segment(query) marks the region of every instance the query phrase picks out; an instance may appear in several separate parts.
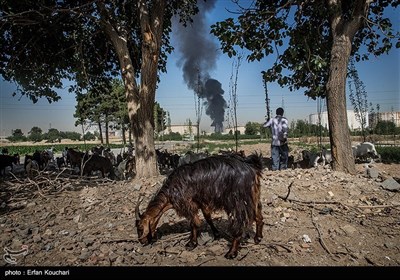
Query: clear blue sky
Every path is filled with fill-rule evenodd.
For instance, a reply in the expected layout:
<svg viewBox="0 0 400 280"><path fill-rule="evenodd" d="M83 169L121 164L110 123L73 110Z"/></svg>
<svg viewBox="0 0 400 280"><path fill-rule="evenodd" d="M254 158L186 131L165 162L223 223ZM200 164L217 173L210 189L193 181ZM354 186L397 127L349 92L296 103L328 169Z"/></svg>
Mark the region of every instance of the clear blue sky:
<svg viewBox="0 0 400 280"><path fill-rule="evenodd" d="M45 99L40 100L35 104L25 97L11 96L15 86L0 80L0 136L7 136L11 134L11 130L20 128L26 136L32 127L38 126L46 133L50 127L63 131L74 131L81 132L80 127L74 127L75 120L73 116L76 103L74 95L64 90L60 92L62 99L58 102L49 104ZM360 78L366 87L368 103L380 104L380 112L393 111L400 111L400 49L392 49L389 55L385 55L362 62L356 64ZM177 49L168 58L167 73L163 73L156 94L156 99L164 109L170 113L172 124L183 124L189 119L196 123L195 97L194 92L188 88L183 79L181 67L176 65L181 55ZM271 59L265 59L261 61L249 63L243 60L238 72L237 91L238 101L237 108L238 124L245 125L248 121L264 123L266 113L265 94L261 72L269 67ZM317 102L304 96L303 91L293 92L276 84L268 84L268 90L273 114L277 107L281 106L285 107L285 115L291 121L298 119L308 120L308 115L317 112ZM232 59L218 51L216 66L210 73L211 78L217 79L222 85L225 100L229 102L229 85L232 72ZM214 9L207 15L208 25L228 17L233 17L225 9L226 5L231 7L231 0L218 0ZM210 118L203 107L201 122L201 129L207 131L213 131ZM392 19L396 29L399 30L400 17L398 12L393 11L388 14ZM228 108L226 109L224 127L228 126L227 117ZM175 35L171 43L176 47ZM347 102L348 108L352 109L351 102ZM220 45L216 39L212 39L218 46Z"/></svg>

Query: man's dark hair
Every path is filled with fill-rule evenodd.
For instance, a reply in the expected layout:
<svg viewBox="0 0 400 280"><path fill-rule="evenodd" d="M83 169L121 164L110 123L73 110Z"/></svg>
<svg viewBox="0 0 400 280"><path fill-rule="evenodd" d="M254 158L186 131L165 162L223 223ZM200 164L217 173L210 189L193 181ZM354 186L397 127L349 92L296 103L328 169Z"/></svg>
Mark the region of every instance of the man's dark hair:
<svg viewBox="0 0 400 280"><path fill-rule="evenodd" d="M284 112L284 109L280 107L276 109L276 114L279 115L283 116Z"/></svg>

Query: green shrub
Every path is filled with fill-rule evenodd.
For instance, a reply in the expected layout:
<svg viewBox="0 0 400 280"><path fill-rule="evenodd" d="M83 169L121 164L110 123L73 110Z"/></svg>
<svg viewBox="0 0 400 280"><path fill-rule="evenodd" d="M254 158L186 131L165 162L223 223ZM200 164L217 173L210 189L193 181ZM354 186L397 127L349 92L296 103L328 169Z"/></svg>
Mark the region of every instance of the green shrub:
<svg viewBox="0 0 400 280"><path fill-rule="evenodd" d="M381 155L381 159L383 163L400 163L400 147L390 146L376 146L377 153Z"/></svg>

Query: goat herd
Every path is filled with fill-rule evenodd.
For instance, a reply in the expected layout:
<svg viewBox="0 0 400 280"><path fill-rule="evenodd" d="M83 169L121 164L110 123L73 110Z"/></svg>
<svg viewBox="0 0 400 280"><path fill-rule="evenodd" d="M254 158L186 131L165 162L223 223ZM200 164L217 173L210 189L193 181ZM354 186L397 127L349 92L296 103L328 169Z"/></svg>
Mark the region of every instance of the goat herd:
<svg viewBox="0 0 400 280"><path fill-rule="evenodd" d="M62 168L70 168L72 174L92 176L94 172L98 172L103 178L107 176L111 179L124 180L135 177L135 160L133 148L115 155L109 148L101 146L92 148L90 152L83 152L76 149L66 147L62 152L62 156L54 158L54 148L41 151L36 151L31 155L27 154L24 159L23 168L18 154L9 155L7 149L3 148L0 157L0 175L4 178L7 173L12 172L15 174L25 173L28 177L33 177L43 170L59 170ZM189 151L182 155L158 149L156 149L158 165L161 173L166 174L180 166L185 164L192 163L196 161L210 156L209 152L204 152L196 153ZM308 168L331 163L332 159L330 150L323 148L321 152L317 153L306 150L301 151L301 159L296 159L292 154L289 158L288 166L292 168ZM379 160L380 158L373 143L365 142L352 147L354 158L358 161L365 161L371 158ZM263 158L264 167L270 168L271 162L271 158ZM226 151L220 150L218 154L232 154L231 150ZM244 150L237 153L244 157Z"/></svg>
<svg viewBox="0 0 400 280"><path fill-rule="evenodd" d="M65 147L60 157L54 157L54 147L41 151L37 150L31 155L25 154L23 164L21 164L19 154L9 155L7 149L3 148L0 158L0 171L3 178L6 176L7 172L13 172L13 174L25 174L32 179L42 171L57 171L63 168L70 169L71 174L90 175L94 172L100 172L103 178L107 175L109 178L113 179L122 178L126 178L129 174L133 174L135 169L133 153L129 151L115 157L110 149L105 149L102 146L93 148L90 152L82 152L76 149Z"/></svg>
<svg viewBox="0 0 400 280"><path fill-rule="evenodd" d="M243 151L238 153L230 151L222 151L218 154L198 153L189 152L182 156L164 151L156 150L159 168L169 174L161 187L151 200L142 214L139 208L143 197L140 197L136 206L136 225L139 242L144 245L154 242L157 236L156 231L157 225L163 213L170 209L174 209L179 216L184 217L188 220L191 228L191 233L186 247L193 250L198 244L197 240L201 223L198 213L200 210L211 229L215 239L221 235L213 223L211 215L216 211L224 210L227 214L232 241L229 251L224 256L230 260L237 256L241 237L255 221L256 227L254 241L257 245L261 240L263 224L262 205L260 200L262 173L265 167L269 167L270 159L264 157L256 152L246 157ZM97 147L86 153L66 147L61 156L54 159L53 150L37 151L32 155L25 155L23 170L30 177L43 170L51 168L59 169L69 167L71 172L83 175L90 175L94 172L100 172L103 177L107 176L112 179L122 179L133 178L135 174L135 161L133 150L118 154L116 158L111 150ZM291 155L289 166L305 168L316 167L321 160L323 165L328 164L332 161L330 150L323 149L319 154L304 150L302 152L302 159L296 162ZM353 147L354 158L380 158L373 144L365 142ZM6 168L11 166L11 172L19 163L19 155L7 155L4 149L0 159L2 176L6 176Z"/></svg>

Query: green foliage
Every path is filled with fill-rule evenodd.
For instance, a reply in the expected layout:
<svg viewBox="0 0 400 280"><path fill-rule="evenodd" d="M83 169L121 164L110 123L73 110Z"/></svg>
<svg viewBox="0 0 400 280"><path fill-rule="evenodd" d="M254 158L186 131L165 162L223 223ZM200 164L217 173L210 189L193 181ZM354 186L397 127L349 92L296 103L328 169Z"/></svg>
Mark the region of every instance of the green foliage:
<svg viewBox="0 0 400 280"><path fill-rule="evenodd" d="M13 129L12 136L17 138L19 137L23 137L24 135L24 134L21 129L15 129L14 131Z"/></svg>
<svg viewBox="0 0 400 280"><path fill-rule="evenodd" d="M95 131L94 134L97 140L98 139L100 138L100 133L97 131Z"/></svg>
<svg viewBox="0 0 400 280"><path fill-rule="evenodd" d="M245 134L248 135L256 135L260 133L261 128L262 124L255 122L247 122L245 126Z"/></svg>
<svg viewBox="0 0 400 280"><path fill-rule="evenodd" d="M163 141L181 141L182 139L182 135L180 133L176 132L171 132L168 134L164 134L163 139Z"/></svg>
<svg viewBox="0 0 400 280"><path fill-rule="evenodd" d="M67 131L67 132L58 131L58 130L54 128L48 129L50 130L46 133L42 134L42 129L38 127L32 127L30 131L28 132L29 136L25 137L22 132L21 129L17 129L13 131L13 136L8 137L7 139L12 142L24 142L26 141L39 142L43 140L47 140L49 142L54 142L62 140L60 139L80 140L81 136L81 134L74 132Z"/></svg>
<svg viewBox="0 0 400 280"><path fill-rule="evenodd" d="M329 134L328 129L323 127L320 125L311 124L303 120L296 120L298 121L291 123L292 126L290 130L290 137L312 136L320 136L318 135L324 136L328 136Z"/></svg>
<svg viewBox="0 0 400 280"><path fill-rule="evenodd" d="M36 150L41 151L49 149L53 147L54 149L54 153L62 153L62 152L66 146L70 148L73 148L80 151L88 151L92 149L94 147L98 146L98 144L88 143L90 144L68 144L70 145L55 143L54 144L42 145L38 145L22 146L24 145L16 146L3 146L9 150L9 154L12 154L17 153L21 155L30 154L32 155ZM111 144L107 146L111 148L111 149L118 148L124 148L124 144Z"/></svg>
<svg viewBox="0 0 400 280"><path fill-rule="evenodd" d="M43 139L47 140L47 142L53 143L61 140L60 131L59 133L58 129L52 128L51 127L47 133L43 134Z"/></svg>
<svg viewBox="0 0 400 280"><path fill-rule="evenodd" d="M67 131L68 132L60 132L60 134L59 134L61 139L69 139L75 141L79 141L81 139L81 135L80 133Z"/></svg>
<svg viewBox="0 0 400 280"><path fill-rule="evenodd" d="M396 128L396 127L395 123L391 121L387 121L381 120L380 122L379 120L374 129L374 132L379 135L395 135L396 133L399 134L399 128Z"/></svg>
<svg viewBox="0 0 400 280"><path fill-rule="evenodd" d="M300 142L293 143L289 144L292 146L296 145L298 147L302 149L310 150L310 151L314 149L317 149L317 146L312 144L305 143L300 141Z"/></svg>
<svg viewBox="0 0 400 280"><path fill-rule="evenodd" d="M130 125L127 107L127 102L125 94L125 90L122 81L115 78L114 80L104 83L96 85L96 87L92 87L87 93L78 93L76 96L77 104L75 108L75 112L74 117L77 118L75 125L100 125L114 129L127 131ZM101 135L97 135L98 139Z"/></svg>
<svg viewBox="0 0 400 280"><path fill-rule="evenodd" d="M27 137L25 136L24 135L21 129L16 129L12 131L12 136L5 138L8 140L12 142L22 142L27 141Z"/></svg>
<svg viewBox="0 0 400 280"><path fill-rule="evenodd" d="M158 102L155 102L155 115L154 115L156 123L155 127L156 129L156 133L158 134L166 129L167 117L167 112L162 108Z"/></svg>
<svg viewBox="0 0 400 280"><path fill-rule="evenodd" d="M29 136L28 135L28 140L34 142L39 142L43 139L42 130L41 128L34 126L36 127L32 127L30 131L28 132Z"/></svg>
<svg viewBox="0 0 400 280"><path fill-rule="evenodd" d="M153 113L156 86L159 72L165 72L167 55L172 52L173 48L170 43L170 34L172 30L172 20L174 16L185 25L198 10L196 0L183 1L179 0L157 1L118 1L114 0L89 2L83 1L58 1L28 0L24 1L2 0L0 12L0 73L5 80L14 82L19 85L17 94L29 96L35 104L39 98L44 97L50 102L60 100L57 89L61 89L65 80L74 81L68 90L77 94L91 94L102 89L112 83L113 78L122 76L126 88L127 101L133 110L138 109L139 114L131 114L135 119L130 120L131 129L138 138L134 140L143 142L139 149L152 147L145 161L153 164L145 171L141 167L137 177L153 175L158 173L153 146L153 136L145 137L150 131L146 123L154 124ZM106 131L113 120L111 114L113 98L105 99L100 96L99 105L105 118ZM92 117L100 117L96 107L92 116L86 113L92 109L84 104L77 109L78 125L83 125ZM146 153L139 151L138 156L142 158ZM137 87L137 81L140 77L141 85ZM78 95L77 99L84 99Z"/></svg>
<svg viewBox="0 0 400 280"><path fill-rule="evenodd" d="M108 80L110 75L117 75L118 62L115 56L110 54L111 42L105 39L101 24L99 24L99 13L96 5L80 5L79 1L53 1L49 2L28 0L20 3L9 0L2 10L0 18L4 18L0 45L4 47L0 50L4 54L0 60L5 67L1 74L8 80L14 80L21 86L19 94L27 95L35 104L40 97L45 97L50 102L61 99L56 90L62 88L62 79L76 80L77 84L70 87L70 91L86 88L88 84L93 84L101 80ZM131 22L135 14L130 14L124 19ZM79 7L79 13L72 12ZM132 34L138 29L132 28ZM22 67L27 63L30 67ZM55 12L63 9L65 12ZM35 38L34 42L30 38Z"/></svg>
<svg viewBox="0 0 400 280"><path fill-rule="evenodd" d="M356 118L360 122L361 126L361 132L364 142L366 139L366 130L367 118L368 108L367 93L365 89L365 85L364 84L359 77L357 70L354 64L354 60L351 58L349 65L349 79L348 83L349 87L349 98L353 106ZM353 89L352 84L354 85L355 94Z"/></svg>
<svg viewBox="0 0 400 280"><path fill-rule="evenodd" d="M74 117L78 119L75 124L76 126L82 124L89 124L94 123L107 122L111 116L113 112L118 111L118 105L114 104L119 101L113 96L112 87L111 81L99 84L98 84L91 88L85 93L78 93L76 96L77 103L75 112Z"/></svg>
<svg viewBox="0 0 400 280"><path fill-rule="evenodd" d="M202 136L202 139L217 140L235 140L235 135L231 134L225 134L213 133L210 135L206 135ZM238 133L237 136L239 140L252 139L260 139L260 135L250 135L242 134Z"/></svg>
<svg viewBox="0 0 400 280"><path fill-rule="evenodd" d="M70 92L82 92L108 82L121 74L120 64L118 60L117 52L110 38L104 28L106 23L111 23L127 43L129 50L129 57L132 61L133 72L137 78L140 71L142 55L141 48L142 38L139 16L140 12L139 5L130 1L101 1L88 5L83 1L54 1L32 0L23 1L3 0L1 4L0 15L1 26L0 33L0 74L8 81L14 81L20 86L15 94L27 95L35 104L42 96L50 102L58 101L60 97L56 90L63 88L63 80L68 79L76 82L68 88ZM161 28L162 36L161 52L158 66L160 71L165 72L167 55L172 52L169 35L171 31L172 17L176 13L182 23L190 22L190 17L198 11L196 1L171 0L166 3L164 24ZM153 2L148 0L147 7L151 13Z"/></svg>
<svg viewBox="0 0 400 280"><path fill-rule="evenodd" d="M8 149L10 154L13 154L17 153L20 155L24 155L28 154L32 155L36 150L41 151L49 149L52 147L54 147L53 153L61 153L64 147L64 146L59 145L55 145L51 144L53 145L43 145L23 146L24 145L16 146L6 146Z"/></svg>
<svg viewBox="0 0 400 280"><path fill-rule="evenodd" d="M381 159L383 163L400 163L400 147L388 146L376 146L377 153L381 155Z"/></svg>
<svg viewBox="0 0 400 280"><path fill-rule="evenodd" d="M281 86L287 86L291 90L305 89L305 94L312 98L325 95L329 72L332 42L333 37L330 20L336 15L340 16L341 24L347 24L356 13L362 13L359 9L362 1L340 1L341 5L328 4L324 1L302 1L301 5L296 1L289 2L285 0L270 1L258 0L238 6L238 19L229 18L213 24L211 32L220 39L222 51L231 57L238 54L237 48L250 50L246 60L252 61L259 60L265 57L273 57L272 54L276 55L275 63L269 69L262 71L264 80L268 82L276 81ZM384 17L384 9L396 9L400 2L396 0L378 0L371 3L368 10L368 21L375 24L365 24L355 35L352 46L352 55L356 61L368 59L370 55L375 56L388 52L392 46L392 41L399 40L399 34L394 33L390 20ZM361 48L363 44L367 48ZM381 35L383 30L385 36Z"/></svg>
<svg viewBox="0 0 400 280"><path fill-rule="evenodd" d="M10 136L5 138L11 142L23 142L27 141L27 137L25 136Z"/></svg>
<svg viewBox="0 0 400 280"><path fill-rule="evenodd" d="M87 141L94 140L96 139L95 135L92 133L88 131L88 133L87 131L83 137L83 139Z"/></svg>

